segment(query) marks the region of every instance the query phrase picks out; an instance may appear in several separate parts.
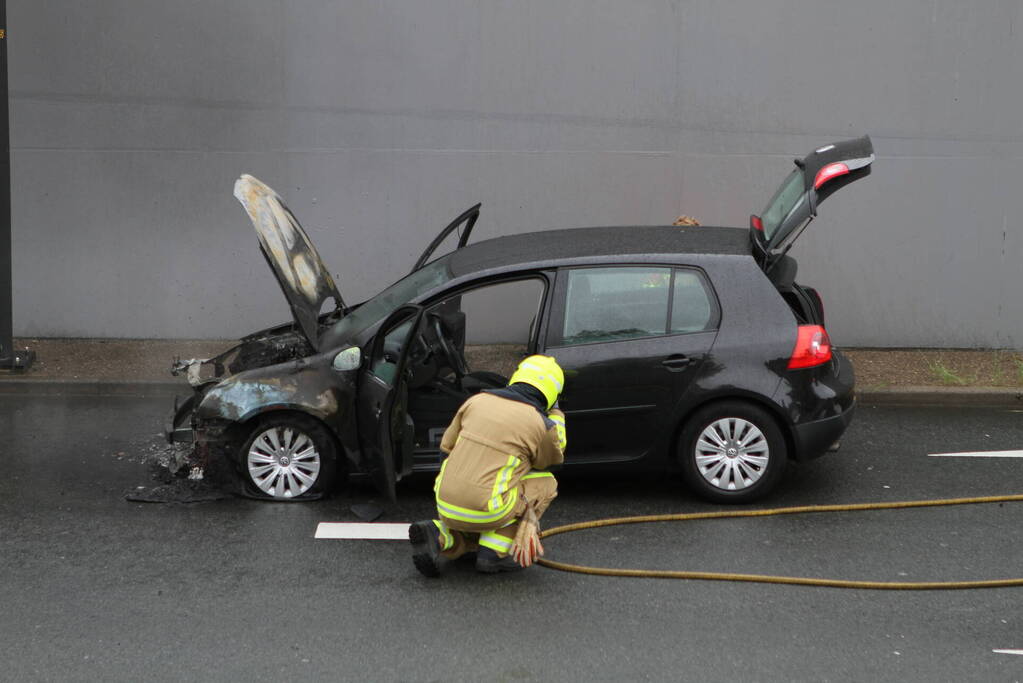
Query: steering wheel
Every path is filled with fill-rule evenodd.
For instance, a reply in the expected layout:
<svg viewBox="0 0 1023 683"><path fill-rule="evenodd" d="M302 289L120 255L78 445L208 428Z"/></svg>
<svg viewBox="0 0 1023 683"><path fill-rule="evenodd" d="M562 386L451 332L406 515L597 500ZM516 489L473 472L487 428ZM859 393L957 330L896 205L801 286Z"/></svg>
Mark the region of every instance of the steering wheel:
<svg viewBox="0 0 1023 683"><path fill-rule="evenodd" d="M457 382L460 384L462 379L468 372L468 368L465 363L464 359L447 337L444 331L441 317L437 315L430 315L431 328L434 335L441 354L447 362L448 367L450 367L455 374Z"/></svg>

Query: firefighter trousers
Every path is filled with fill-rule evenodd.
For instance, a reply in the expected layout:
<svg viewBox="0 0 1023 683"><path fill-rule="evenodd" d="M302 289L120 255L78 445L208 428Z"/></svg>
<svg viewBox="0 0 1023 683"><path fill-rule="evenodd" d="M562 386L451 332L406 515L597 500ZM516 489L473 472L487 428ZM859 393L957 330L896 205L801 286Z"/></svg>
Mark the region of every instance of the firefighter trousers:
<svg viewBox="0 0 1023 683"><path fill-rule="evenodd" d="M475 552L480 546L492 549L501 557L508 554L518 529L520 516L525 510L528 503L533 502L538 520L557 495L557 482L552 473L535 471L526 474L519 483L518 503L506 517L496 522L482 524L453 519L440 513L440 519L433 520L438 529L443 556L453 560L469 552Z"/></svg>

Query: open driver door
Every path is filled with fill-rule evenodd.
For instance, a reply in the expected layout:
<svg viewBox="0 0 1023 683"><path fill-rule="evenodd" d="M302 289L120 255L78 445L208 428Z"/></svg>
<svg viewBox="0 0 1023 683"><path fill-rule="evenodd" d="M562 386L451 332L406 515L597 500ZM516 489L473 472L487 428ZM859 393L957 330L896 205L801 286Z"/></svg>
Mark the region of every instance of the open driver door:
<svg viewBox="0 0 1023 683"><path fill-rule="evenodd" d="M416 305L405 305L398 309L385 320L371 344L368 361L360 373L358 395L356 406L360 442L367 468L377 488L393 502L396 498L396 482L413 471L414 431L408 411L409 354L415 341L423 315L423 307Z"/></svg>

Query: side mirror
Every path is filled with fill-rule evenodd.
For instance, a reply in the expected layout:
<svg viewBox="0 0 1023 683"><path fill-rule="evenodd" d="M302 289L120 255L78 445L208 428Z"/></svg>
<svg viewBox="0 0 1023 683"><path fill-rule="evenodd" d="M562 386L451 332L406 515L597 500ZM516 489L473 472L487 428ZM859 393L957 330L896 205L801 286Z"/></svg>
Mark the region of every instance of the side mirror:
<svg viewBox="0 0 1023 683"><path fill-rule="evenodd" d="M360 347L349 347L339 352L333 359L332 366L336 371L348 371L358 369L361 365L362 359Z"/></svg>

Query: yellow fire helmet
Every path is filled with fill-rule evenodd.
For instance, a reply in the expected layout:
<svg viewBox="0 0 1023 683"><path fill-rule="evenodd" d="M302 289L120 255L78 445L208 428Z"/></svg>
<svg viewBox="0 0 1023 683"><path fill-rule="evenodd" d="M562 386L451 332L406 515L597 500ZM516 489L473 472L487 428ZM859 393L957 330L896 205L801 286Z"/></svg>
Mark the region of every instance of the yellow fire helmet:
<svg viewBox="0 0 1023 683"><path fill-rule="evenodd" d="M558 398L563 389L564 381L564 373L554 358L550 356L540 355L532 355L521 361L515 372L509 380L509 384L520 383L525 383L539 389L547 400L547 409L550 410Z"/></svg>

